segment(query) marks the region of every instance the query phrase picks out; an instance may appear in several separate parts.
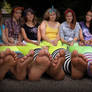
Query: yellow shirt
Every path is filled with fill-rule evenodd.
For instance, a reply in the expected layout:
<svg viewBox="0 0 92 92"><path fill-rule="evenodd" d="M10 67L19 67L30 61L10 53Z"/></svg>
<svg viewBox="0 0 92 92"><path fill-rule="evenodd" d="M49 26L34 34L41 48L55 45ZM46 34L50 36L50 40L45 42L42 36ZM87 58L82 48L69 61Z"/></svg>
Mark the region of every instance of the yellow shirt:
<svg viewBox="0 0 92 92"><path fill-rule="evenodd" d="M48 39L53 40L55 40L58 34L59 29L58 28L54 28L50 27L47 23L46 30L46 37L48 37Z"/></svg>

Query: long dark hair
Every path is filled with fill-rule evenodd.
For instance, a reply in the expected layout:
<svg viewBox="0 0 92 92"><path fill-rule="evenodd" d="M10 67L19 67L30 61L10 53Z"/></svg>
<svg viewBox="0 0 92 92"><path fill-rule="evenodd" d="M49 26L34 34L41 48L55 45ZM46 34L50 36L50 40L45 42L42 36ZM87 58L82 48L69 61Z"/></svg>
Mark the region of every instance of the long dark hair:
<svg viewBox="0 0 92 92"><path fill-rule="evenodd" d="M27 21L27 17L26 16L28 12L29 12L34 15L33 21L32 21L35 26L38 22L38 20L33 9L29 8L25 10L24 13L24 18L26 23Z"/></svg>
<svg viewBox="0 0 92 92"><path fill-rule="evenodd" d="M13 15L16 11L17 10L19 9L24 10L22 9L23 7L16 6L12 9L11 16L11 21L12 33L16 30L14 30L13 19ZM20 26L22 23L21 24L21 19L20 18L17 22Z"/></svg>
<svg viewBox="0 0 92 92"><path fill-rule="evenodd" d="M71 29L74 29L76 25L76 15L74 11L72 9L68 8L64 13L64 14L66 18L66 14L70 12L72 13L73 19L70 26Z"/></svg>
<svg viewBox="0 0 92 92"><path fill-rule="evenodd" d="M92 18L90 24L89 29L89 31L92 35ZM86 14L89 12L91 12L92 14L92 10L88 10ZM86 25L86 21L85 19L85 23Z"/></svg>

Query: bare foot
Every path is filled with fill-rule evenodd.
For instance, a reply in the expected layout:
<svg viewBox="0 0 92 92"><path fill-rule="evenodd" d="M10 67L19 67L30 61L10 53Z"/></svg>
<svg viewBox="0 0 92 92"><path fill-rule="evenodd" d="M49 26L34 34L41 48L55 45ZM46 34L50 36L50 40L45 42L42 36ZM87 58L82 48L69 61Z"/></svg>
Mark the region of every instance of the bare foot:
<svg viewBox="0 0 92 92"><path fill-rule="evenodd" d="M15 65L16 65L16 61L14 59L14 54L15 56L14 51L13 53L10 49L6 49L6 51L0 53L2 54L0 55L2 58L2 64L0 66L0 80L1 80L5 77L6 73L10 70L9 69Z"/></svg>
<svg viewBox="0 0 92 92"><path fill-rule="evenodd" d="M84 46L86 44L84 42L80 41L79 44L80 46Z"/></svg>
<svg viewBox="0 0 92 92"><path fill-rule="evenodd" d="M17 59L17 63L16 68L11 68L12 73L15 75L17 80L24 80L27 74L27 70L28 66L33 60L34 51L31 50L28 55L27 55L22 58Z"/></svg>
<svg viewBox="0 0 92 92"><path fill-rule="evenodd" d="M54 60L51 65L48 71L48 74L52 77L57 80L63 80L65 76L65 74L62 67L63 67L63 65L65 61L65 54L64 50L61 50L54 59Z"/></svg>
<svg viewBox="0 0 92 92"><path fill-rule="evenodd" d="M50 57L51 59L49 52L48 54L47 50L41 50L38 54L35 61L33 62L30 69L29 70L29 75L28 73L29 80L40 80L40 78L43 74L45 71L46 73L46 71L50 65Z"/></svg>
<svg viewBox="0 0 92 92"><path fill-rule="evenodd" d="M84 75L87 69L87 60L83 55L79 54L78 53L77 51L73 51L71 57L71 65L72 69L70 70L72 70L71 77L74 79L79 79L83 78Z"/></svg>
<svg viewBox="0 0 92 92"><path fill-rule="evenodd" d="M88 65L88 76L92 78L92 63L91 61Z"/></svg>

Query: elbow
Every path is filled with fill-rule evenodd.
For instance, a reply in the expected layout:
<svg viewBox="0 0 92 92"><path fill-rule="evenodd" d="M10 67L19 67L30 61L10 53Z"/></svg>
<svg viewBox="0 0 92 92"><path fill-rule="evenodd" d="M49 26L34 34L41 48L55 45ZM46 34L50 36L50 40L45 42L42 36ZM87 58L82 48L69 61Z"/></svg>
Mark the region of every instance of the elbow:
<svg viewBox="0 0 92 92"><path fill-rule="evenodd" d="M28 42L28 38L24 37L24 40Z"/></svg>

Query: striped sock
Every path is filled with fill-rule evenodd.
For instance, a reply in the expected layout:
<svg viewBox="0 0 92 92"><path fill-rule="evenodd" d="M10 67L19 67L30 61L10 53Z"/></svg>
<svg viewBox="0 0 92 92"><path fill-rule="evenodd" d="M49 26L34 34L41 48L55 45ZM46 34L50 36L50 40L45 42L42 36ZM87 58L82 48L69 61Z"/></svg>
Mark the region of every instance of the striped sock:
<svg viewBox="0 0 92 92"><path fill-rule="evenodd" d="M33 60L35 61L38 54L41 49L42 48L36 48L38 49L34 49L34 53Z"/></svg>
<svg viewBox="0 0 92 92"><path fill-rule="evenodd" d="M56 50L52 53L52 58L54 59L56 57L60 50L64 50L65 52L65 62L63 66L63 69L66 73L71 74L71 53L67 50L63 49L65 48L61 48Z"/></svg>
<svg viewBox="0 0 92 92"><path fill-rule="evenodd" d="M64 71L68 74L71 74L71 53L67 50L65 53L65 62L63 67Z"/></svg>
<svg viewBox="0 0 92 92"><path fill-rule="evenodd" d="M88 76L92 77L92 73L90 71L90 63L92 63L92 52L86 52L85 54L84 52L84 56L88 59L88 69L87 67Z"/></svg>

